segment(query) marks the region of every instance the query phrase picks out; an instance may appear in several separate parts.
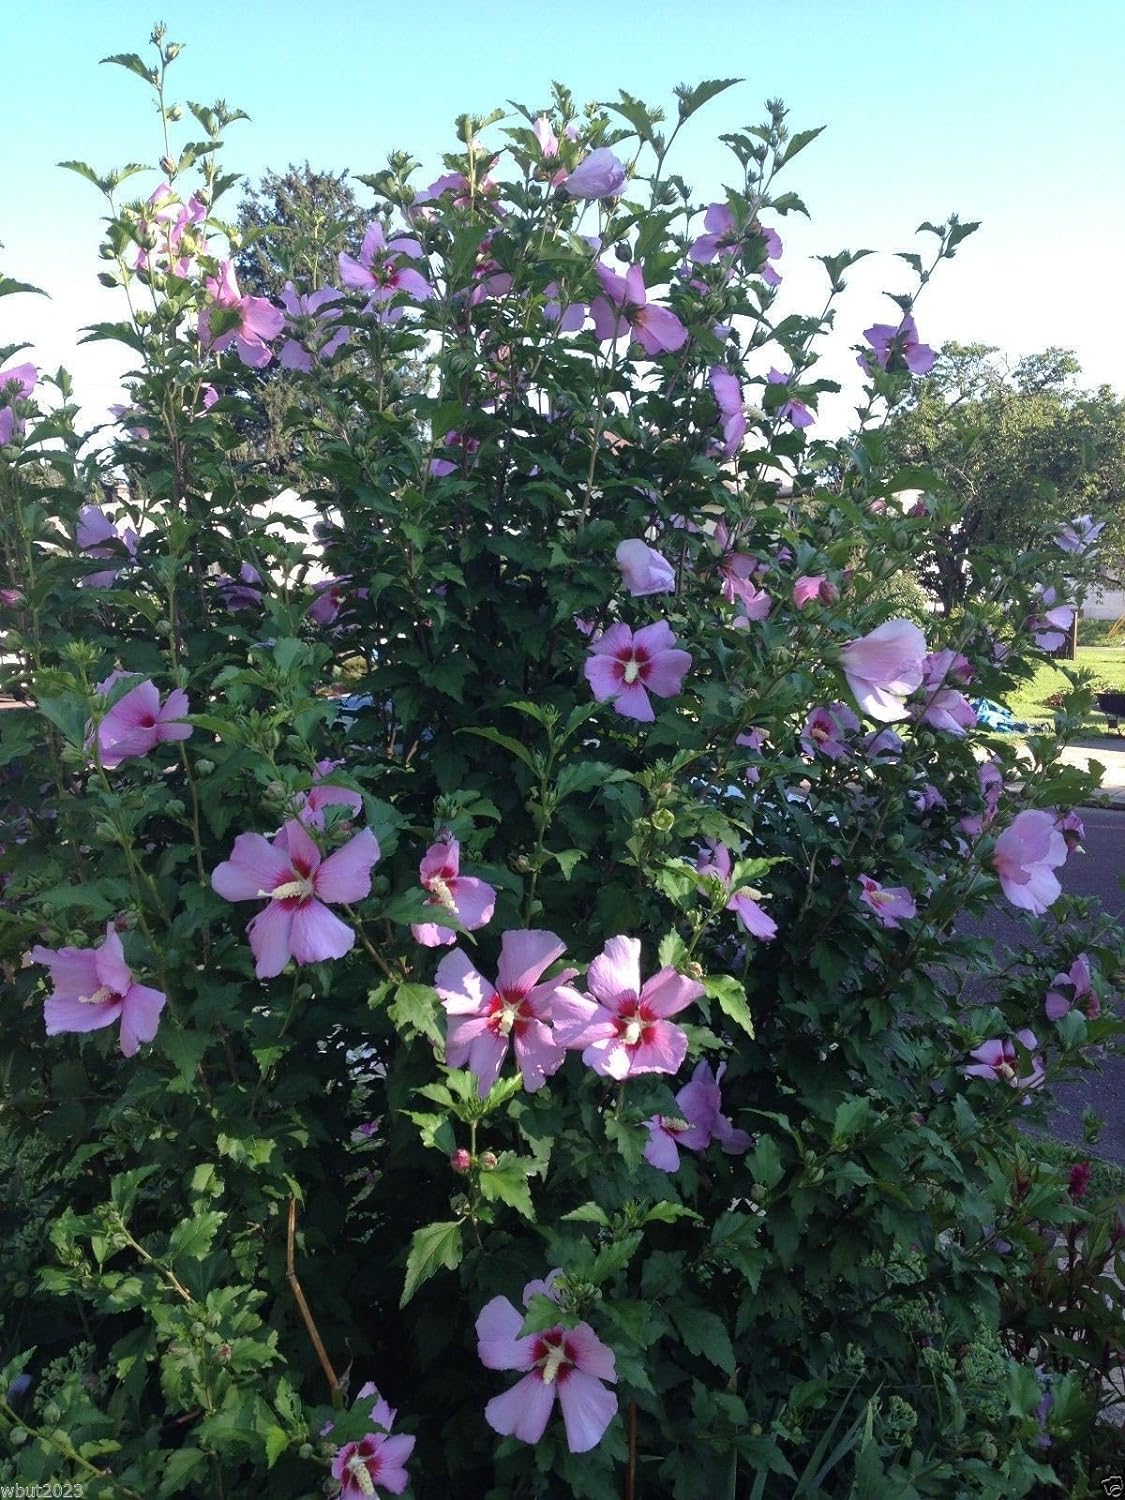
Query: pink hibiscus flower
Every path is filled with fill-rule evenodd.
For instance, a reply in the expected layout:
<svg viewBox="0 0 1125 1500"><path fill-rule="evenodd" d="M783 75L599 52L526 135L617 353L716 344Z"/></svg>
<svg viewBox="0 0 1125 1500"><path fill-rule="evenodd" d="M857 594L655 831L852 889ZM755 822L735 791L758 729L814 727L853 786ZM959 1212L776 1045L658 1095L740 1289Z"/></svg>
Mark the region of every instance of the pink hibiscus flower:
<svg viewBox="0 0 1125 1500"><path fill-rule="evenodd" d="M259 979L276 977L292 958L301 965L344 956L355 944L355 931L330 912L326 903L354 903L370 892L371 869L381 855L376 837L365 828L326 859L298 819L288 821L272 842L259 833L243 833L237 837L229 860L219 865L212 874L212 886L219 895L231 901L268 899L269 904L251 920L247 929Z"/></svg>
<svg viewBox="0 0 1125 1500"><path fill-rule="evenodd" d="M331 1473L340 1483L339 1500L377 1500L379 1487L393 1494L402 1494L410 1481L405 1466L415 1446L415 1437L402 1434L370 1433L357 1442L345 1444L336 1452L331 1465Z"/></svg>
<svg viewBox="0 0 1125 1500"><path fill-rule="evenodd" d="M358 259L342 252L338 256L340 277L346 287L369 293L367 311L378 310L381 320L388 323L399 321L403 312L402 304L388 308L393 299L400 296L420 301L433 298L434 290L420 272L403 263L404 258L418 260L423 258L422 246L413 238L397 237L388 241L382 222L376 221L369 225L364 237Z"/></svg>
<svg viewBox="0 0 1125 1500"><path fill-rule="evenodd" d="M114 770L127 758L146 755L161 742L186 740L193 733L192 726L182 722L189 709L186 693L180 689L171 690L162 706L157 686L148 679L139 682L112 705L99 723L97 733L98 754L103 769ZM128 674L114 673L98 685L98 692L104 696ZM92 742L92 726L90 726L88 744Z"/></svg>
<svg viewBox="0 0 1125 1500"><path fill-rule="evenodd" d="M485 1418L494 1431L532 1444L541 1440L558 1394L568 1446L572 1453L588 1452L599 1443L618 1410L617 1398L602 1382L616 1383L615 1355L584 1321L569 1329L560 1325L521 1338L523 1315L507 1298L498 1295L485 1305L477 1319L478 1355L487 1369L527 1371L515 1386L486 1404ZM524 1290L525 1307L535 1293L551 1295L549 1282L533 1281Z"/></svg>
<svg viewBox="0 0 1125 1500"><path fill-rule="evenodd" d="M579 971L569 968L550 979L539 982L544 970L561 956L566 946L554 933L536 930L514 930L503 933L496 985L485 979L459 949L443 957L433 982L449 1018L446 1043L446 1063L453 1068L467 1067L477 1076L480 1098L486 1098L512 1044L526 1091L535 1093L561 1065L566 1053L550 1026L555 1007L564 1000L580 1003L581 997L566 984Z"/></svg>
<svg viewBox="0 0 1125 1500"><path fill-rule="evenodd" d="M702 1152L714 1139L727 1154L739 1154L749 1149L752 1138L748 1133L733 1126L729 1118L721 1113L721 1080L727 1064L721 1062L714 1074L705 1060L697 1065L690 1081L675 1096L679 1111L679 1117L654 1116L645 1122L650 1134L644 1150L644 1159L660 1170L673 1173L679 1166L679 1147Z"/></svg>
<svg viewBox="0 0 1125 1500"><path fill-rule="evenodd" d="M1015 906L1041 916L1061 893L1061 885L1053 870L1065 862L1068 853L1066 841L1051 813L1043 810L1026 810L1019 813L996 840L992 861L1005 895Z"/></svg>
<svg viewBox="0 0 1125 1500"><path fill-rule="evenodd" d="M708 841L708 848L698 856L696 867L698 873L715 877L721 881L729 896L725 909L735 912L743 928L751 935L768 942L777 935L777 926L755 899L759 893L748 886L732 891L732 858L729 850L723 843Z"/></svg>
<svg viewBox="0 0 1125 1500"><path fill-rule="evenodd" d="M630 332L649 356L677 351L687 342L687 329L671 310L648 302L642 267L638 264L630 266L624 278L601 264L594 267L604 294L592 301L590 310L598 340L615 340Z"/></svg>
<svg viewBox="0 0 1125 1500"><path fill-rule="evenodd" d="M583 672L598 702L612 701L618 714L643 722L652 722L655 718L648 692L664 697L673 697L681 691L683 680L693 661L690 653L675 648L676 639L666 621L660 621L634 632L624 623L613 624L591 647Z"/></svg>
<svg viewBox="0 0 1125 1500"><path fill-rule="evenodd" d="M1013 1087L1036 1088L1043 1082L1045 1075L1043 1058L1036 1053L1037 1039L1030 1029L1025 1028L1015 1033L1015 1039L1031 1056L1031 1072L1022 1076L1017 1071L1018 1054L1012 1038L988 1040L969 1053L977 1062L962 1069L966 1076L980 1077L990 1081L1003 1081Z"/></svg>
<svg viewBox="0 0 1125 1500"><path fill-rule="evenodd" d="M903 699L922 685L926 647L922 630L906 619L895 619L886 622L863 637L845 644L839 651L840 663L849 686L861 709L870 717L884 723L908 717Z"/></svg>
<svg viewBox="0 0 1125 1500"><path fill-rule="evenodd" d="M666 966L642 985L640 970L641 943L635 938L616 936L607 940L602 953L591 962L586 979L593 996L574 995L555 1007L555 1037L564 1048L583 1048L583 1061L597 1073L618 1080L645 1073L676 1073L686 1056L687 1038L684 1032L667 1020L704 995L703 986Z"/></svg>
<svg viewBox="0 0 1125 1500"><path fill-rule="evenodd" d="M861 889L860 899L875 913L883 927L894 929L899 927L901 921L914 918L917 914L916 904L908 889L904 887L886 888L870 877L863 875L858 878Z"/></svg>
<svg viewBox="0 0 1125 1500"><path fill-rule="evenodd" d="M619 543L615 555L624 582L632 597L644 597L663 592L675 592L676 582L674 569L661 554L638 538L630 538Z"/></svg>
<svg viewBox="0 0 1125 1500"><path fill-rule="evenodd" d="M164 993L135 982L125 959L121 939L112 923L108 923L104 942L97 949L62 948L54 951L38 944L29 956L50 969L53 991L45 1003L46 1034L52 1036L68 1032L90 1032L120 1021L119 1045L124 1056L134 1057L140 1043L153 1041L166 1000Z"/></svg>
<svg viewBox="0 0 1125 1500"><path fill-rule="evenodd" d="M419 866L419 878L428 895L427 905L453 912L464 929L475 930L486 925L492 919L496 897L495 889L482 880L459 874L459 841L447 836L429 847ZM428 947L447 945L456 941L456 932L436 923L412 924L411 932L417 942Z"/></svg>
<svg viewBox="0 0 1125 1500"><path fill-rule="evenodd" d="M212 300L200 313L198 319L199 338L204 347L215 352L221 352L234 345L242 363L252 368L263 368L273 357L268 341L280 335L284 325L284 315L266 299L240 294L232 261L225 260L220 263L219 276L206 278L205 287ZM231 326L216 334L213 330L215 308L236 316Z"/></svg>

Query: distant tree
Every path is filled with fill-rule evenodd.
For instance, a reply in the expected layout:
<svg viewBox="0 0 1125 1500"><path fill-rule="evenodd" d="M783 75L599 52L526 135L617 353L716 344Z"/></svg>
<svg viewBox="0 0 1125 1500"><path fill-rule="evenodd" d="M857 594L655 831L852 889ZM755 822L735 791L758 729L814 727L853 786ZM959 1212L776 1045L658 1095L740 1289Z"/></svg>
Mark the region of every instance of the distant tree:
<svg viewBox="0 0 1125 1500"><path fill-rule="evenodd" d="M256 188L247 191L240 205L238 224L245 243L235 262L241 290L278 302L286 282L291 280L304 291L336 284L338 251L351 247L362 234L364 216L345 172L316 172L307 161L300 168L291 163L284 173L267 171Z"/></svg>
<svg viewBox="0 0 1125 1500"><path fill-rule="evenodd" d="M929 377L918 382L911 405L892 418L885 433L889 461L934 470L963 503L958 518L918 561L918 579L949 614L970 597L998 547L1019 549L1032 545L1043 529L1094 508L1116 507L1102 542L1107 571L1119 574L1125 554L1125 403L1108 385L1091 392L1079 386L1080 366L1072 351L1054 348L1023 358L1011 369L990 346L947 344Z"/></svg>

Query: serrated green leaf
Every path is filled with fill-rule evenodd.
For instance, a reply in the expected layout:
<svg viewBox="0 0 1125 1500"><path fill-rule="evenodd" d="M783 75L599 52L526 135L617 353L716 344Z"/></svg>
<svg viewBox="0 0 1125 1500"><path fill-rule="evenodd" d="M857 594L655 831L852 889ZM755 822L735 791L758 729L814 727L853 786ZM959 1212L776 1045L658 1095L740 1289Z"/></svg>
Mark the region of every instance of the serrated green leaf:
<svg viewBox="0 0 1125 1500"><path fill-rule="evenodd" d="M679 1306L672 1304L669 1308L671 1318L689 1352L707 1359L726 1374L734 1374L735 1357L727 1329L717 1314L704 1308Z"/></svg>
<svg viewBox="0 0 1125 1500"><path fill-rule="evenodd" d="M454 1270L462 1259L462 1221L457 1221L433 1222L415 1231L412 1237L403 1289L399 1304L401 1309L410 1302L418 1288L441 1269Z"/></svg>
<svg viewBox="0 0 1125 1500"><path fill-rule="evenodd" d="M702 983L707 995L716 1000L724 1015L752 1038L756 1034L746 998L745 986L731 976L718 975L705 977Z"/></svg>

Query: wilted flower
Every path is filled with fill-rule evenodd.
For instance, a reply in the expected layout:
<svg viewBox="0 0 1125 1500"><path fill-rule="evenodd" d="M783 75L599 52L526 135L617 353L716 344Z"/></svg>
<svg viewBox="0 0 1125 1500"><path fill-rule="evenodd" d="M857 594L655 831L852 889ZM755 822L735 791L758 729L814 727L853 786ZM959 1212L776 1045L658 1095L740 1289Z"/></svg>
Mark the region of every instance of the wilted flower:
<svg viewBox="0 0 1125 1500"><path fill-rule="evenodd" d="M135 982L125 959L121 939L112 923L108 923L104 941L97 949L62 948L54 951L38 944L31 951L31 960L49 967L54 991L45 1003L46 1032L49 1037L67 1032L89 1032L120 1021L120 1048L125 1057L134 1057L140 1043L153 1041L166 1000L164 993Z"/></svg>
<svg viewBox="0 0 1125 1500"><path fill-rule="evenodd" d="M29 362L0 371L0 448L12 442L13 436L22 435L25 425L22 417L18 416L12 403L30 399L38 379L38 370L34 364Z"/></svg>
<svg viewBox="0 0 1125 1500"><path fill-rule="evenodd" d="M1085 1001L1081 1008L1088 1019L1095 1019L1100 1013L1100 1002L1093 990L1090 966L1088 955L1081 953L1073 961L1068 972L1056 974L1052 982L1052 988L1046 996L1045 1013L1050 1020L1059 1020L1073 1007ZM1069 998L1062 992L1067 989L1071 991Z"/></svg>

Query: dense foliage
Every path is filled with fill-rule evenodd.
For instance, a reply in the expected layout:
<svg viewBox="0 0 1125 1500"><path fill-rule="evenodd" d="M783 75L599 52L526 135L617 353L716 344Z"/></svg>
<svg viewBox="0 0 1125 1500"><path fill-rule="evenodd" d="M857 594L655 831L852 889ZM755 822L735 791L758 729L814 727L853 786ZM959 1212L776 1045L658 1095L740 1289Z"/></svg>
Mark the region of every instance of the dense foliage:
<svg viewBox="0 0 1125 1500"><path fill-rule="evenodd" d="M1041 1161L1015 1123L1042 1121L1051 1080L1091 1066L1121 1030L1110 1005L1121 946L1103 916L1059 895L1057 869L1081 836L1073 808L1092 781L1057 760L1081 687L1024 759L978 737L963 689L995 697L1034 669L1090 575L1093 522L1004 556L949 619L904 616L901 579L960 504L932 472L887 468L881 423L933 357L914 329L915 297L972 226L928 226L891 321L855 338L869 383L860 426L847 444L816 437L817 357L854 255L827 256L828 308L812 318L775 313L783 217L805 209L776 179L817 132L787 133L784 109L729 137L737 179L704 213L668 161L679 127L728 82L678 90L672 129L633 97L579 115L561 88L548 111L462 120L445 175L419 192L408 157L367 178L376 205L327 286L293 282L283 309L237 286L216 152L231 113L191 103L192 140L163 150L161 186L134 200L134 169L93 178L109 199L104 275L124 314L91 330L136 354L129 406L108 446L83 443L68 390L2 350L3 686L23 705L2 714L0 1155L11 1218L0 1253L0 1427L5 1478L83 1482L88 1496L376 1494L518 1496L1018 1496L1058 1484L1087 1495L1113 1452L1102 1376L1120 1366L1121 1223L1080 1173ZM319 525L313 547L275 510L279 482L247 436L261 420L262 371L277 361L292 384L285 424ZM1025 911L1035 942L1010 956L954 925L998 900ZM163 90L177 47L156 31L156 65L130 54L112 59L152 86L169 130L181 115Z"/></svg>

